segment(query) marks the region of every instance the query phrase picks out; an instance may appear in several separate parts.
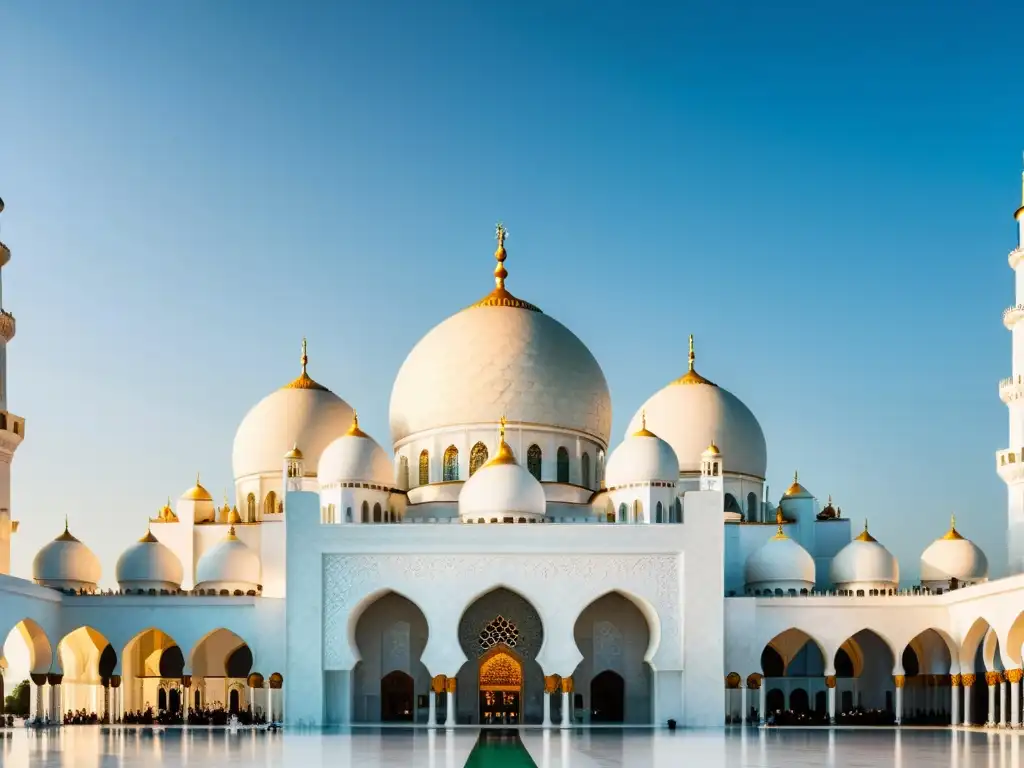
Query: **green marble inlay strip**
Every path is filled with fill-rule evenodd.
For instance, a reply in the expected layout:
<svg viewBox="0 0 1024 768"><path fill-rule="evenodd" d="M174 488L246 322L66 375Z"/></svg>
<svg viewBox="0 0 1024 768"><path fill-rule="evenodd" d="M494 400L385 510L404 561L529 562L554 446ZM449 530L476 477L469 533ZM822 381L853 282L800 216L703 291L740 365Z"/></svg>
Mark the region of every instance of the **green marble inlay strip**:
<svg viewBox="0 0 1024 768"><path fill-rule="evenodd" d="M481 731L477 742L468 759L465 768L538 768L524 746L519 736L518 730L485 729Z"/></svg>

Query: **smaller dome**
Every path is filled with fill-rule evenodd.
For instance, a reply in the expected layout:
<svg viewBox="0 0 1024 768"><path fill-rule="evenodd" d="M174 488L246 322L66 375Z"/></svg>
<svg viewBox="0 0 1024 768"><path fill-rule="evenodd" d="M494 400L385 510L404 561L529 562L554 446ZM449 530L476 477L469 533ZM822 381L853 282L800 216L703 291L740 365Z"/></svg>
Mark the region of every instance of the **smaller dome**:
<svg viewBox="0 0 1024 768"><path fill-rule="evenodd" d="M116 577L121 590L146 590L153 589L178 590L183 578L183 568L181 562L170 548L158 541L150 530L144 537L124 551L118 560L116 568Z"/></svg>
<svg viewBox="0 0 1024 768"><path fill-rule="evenodd" d="M195 485L191 488L184 492L180 498L187 501L200 501L213 502L213 497L205 487L201 485L198 473Z"/></svg>
<svg viewBox="0 0 1024 768"><path fill-rule="evenodd" d="M612 453L608 460L605 476L607 487L612 488L630 483L658 481L675 483L678 478L679 468L678 458L669 444L648 430L644 421L642 428L623 441Z"/></svg>
<svg viewBox="0 0 1024 768"><path fill-rule="evenodd" d="M787 489L784 494L784 498L813 498L811 493L798 482L798 472L794 472L794 478L792 483Z"/></svg>
<svg viewBox="0 0 1024 768"><path fill-rule="evenodd" d="M202 555L197 565L196 589L237 590L247 591L260 589L261 565L258 555L236 536L234 526L231 526L226 537Z"/></svg>
<svg viewBox="0 0 1024 768"><path fill-rule="evenodd" d="M347 481L357 481L368 482L389 487L393 485L393 472L391 462L386 452L367 434L359 428L357 413L353 413L352 425L346 433L329 444L321 455L317 470L318 480L321 486Z"/></svg>
<svg viewBox="0 0 1024 768"><path fill-rule="evenodd" d="M929 545L921 556L920 569L921 583L930 588L948 589L953 578L962 585L988 581L988 563L986 555L978 546L957 531L954 517L947 533Z"/></svg>
<svg viewBox="0 0 1024 768"><path fill-rule="evenodd" d="M813 589L816 577L814 560L805 548L785 534L780 521L777 533L748 557L745 566L745 583L748 590L773 592L778 589L787 592L792 589L797 591Z"/></svg>
<svg viewBox="0 0 1024 768"><path fill-rule="evenodd" d="M830 579L838 589L886 589L895 588L899 581L899 569L897 559L870 534L865 520L864 531L839 551L833 559L830 568Z"/></svg>
<svg viewBox="0 0 1024 768"><path fill-rule="evenodd" d="M302 453L297 444L293 444L293 448L287 453L286 453L284 458L287 460L301 460L304 458Z"/></svg>
<svg viewBox="0 0 1024 768"><path fill-rule="evenodd" d="M721 452L716 443L712 442L702 455L711 457L716 456L720 456Z"/></svg>
<svg viewBox="0 0 1024 768"><path fill-rule="evenodd" d="M836 519L838 515L837 509L833 507L831 494L829 496L827 505L823 508L820 511L817 515L817 520L829 520Z"/></svg>
<svg viewBox="0 0 1024 768"><path fill-rule="evenodd" d="M502 418L499 445L497 454L476 471L464 484L459 494L458 501L459 516L466 521L505 522L508 517L517 522L523 519L534 521L543 519L546 514L546 497L540 482L525 468L518 464L511 449L504 440L504 418Z"/></svg>
<svg viewBox="0 0 1024 768"><path fill-rule="evenodd" d="M96 590L101 574L101 566L99 560L91 550L70 533L66 520L64 532L51 542L45 545L36 555L33 561L33 579L37 584L59 589L83 590L92 592Z"/></svg>

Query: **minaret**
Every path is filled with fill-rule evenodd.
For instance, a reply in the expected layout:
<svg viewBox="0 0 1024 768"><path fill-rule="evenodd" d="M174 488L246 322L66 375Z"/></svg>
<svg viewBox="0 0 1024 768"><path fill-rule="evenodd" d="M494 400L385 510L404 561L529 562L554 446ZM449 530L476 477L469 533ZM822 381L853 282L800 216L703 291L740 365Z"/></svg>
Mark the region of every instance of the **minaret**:
<svg viewBox="0 0 1024 768"><path fill-rule="evenodd" d="M1008 487L1008 572L1012 574L1024 572L1024 173L1022 173L1022 203L1014 214L1018 229L1018 243L1008 256L1009 266L1015 273L1015 304L1004 311L1003 320L1012 337L1012 376L1000 382L999 394L1009 411L1009 447L996 453L997 472Z"/></svg>
<svg viewBox="0 0 1024 768"><path fill-rule="evenodd" d="M17 529L17 523L11 520L10 506L11 486L11 464L14 454L24 437L25 423L22 417L14 415L7 410L7 368L6 347L15 335L16 326L14 316L2 308L2 269L10 260L12 254L4 243L0 241L0 573L8 574L10 570L11 536ZM0 200L0 214L4 208L3 200Z"/></svg>

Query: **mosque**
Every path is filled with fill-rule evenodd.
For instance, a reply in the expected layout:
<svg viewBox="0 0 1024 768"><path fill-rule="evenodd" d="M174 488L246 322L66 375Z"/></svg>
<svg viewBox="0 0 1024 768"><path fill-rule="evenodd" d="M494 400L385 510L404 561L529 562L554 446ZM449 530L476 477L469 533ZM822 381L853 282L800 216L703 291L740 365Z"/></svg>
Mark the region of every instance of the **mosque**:
<svg viewBox="0 0 1024 768"><path fill-rule="evenodd" d="M998 389L1010 412L1010 448L996 453L996 470L1008 486L1011 576L991 581L986 555L953 525L936 524L936 540L922 553L920 583L901 583L899 564L883 543L814 495L796 476L776 505L766 496L767 441L753 412L697 362L691 336L687 370L666 372L666 384L637 408L622 439L613 444L611 397L601 366L584 344L551 314L508 291L504 229L498 225L494 289L437 325L409 352L391 388L389 450L361 429L354 406L313 377L304 340L299 375L255 404L238 427L233 446L234 504L218 504L200 481L138 525L140 539L113 564L117 589L100 590L105 566L65 523L34 558L31 579L9 575L11 539L10 466L26 435L26 420L6 409L6 345L15 335L14 315L0 310L0 638L23 641L30 651L33 714L46 718L81 707L116 722L127 710L208 707L258 711L291 725L409 722L432 726L502 723L557 727L606 723L712 726L781 709L831 718L857 708L886 710L900 723L925 712L945 723L1020 727L1024 592L1024 305L1017 303L1003 318L1013 337L1012 374ZM1024 296L1024 247L1009 253L1019 296ZM12 254L0 243L0 268ZM1014 215L1024 234L1024 205Z"/></svg>

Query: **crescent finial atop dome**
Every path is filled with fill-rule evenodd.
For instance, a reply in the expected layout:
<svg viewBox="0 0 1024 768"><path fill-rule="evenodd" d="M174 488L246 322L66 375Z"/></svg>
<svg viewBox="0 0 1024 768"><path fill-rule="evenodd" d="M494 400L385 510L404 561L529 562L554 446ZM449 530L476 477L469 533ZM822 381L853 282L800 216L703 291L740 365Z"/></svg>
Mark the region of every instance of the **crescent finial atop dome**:
<svg viewBox="0 0 1024 768"><path fill-rule="evenodd" d="M307 349L307 340L303 336L302 343L302 353L300 358L301 368L300 376L284 386L282 389L301 389L325 391L329 391L327 388L313 380L307 373L308 358Z"/></svg>
<svg viewBox="0 0 1024 768"><path fill-rule="evenodd" d="M956 530L956 518L955 513L951 515L951 519L949 531L941 538L944 540L960 540L964 537Z"/></svg>
<svg viewBox="0 0 1024 768"><path fill-rule="evenodd" d="M506 418L503 414L500 420L499 435L499 443L498 450L495 456L486 462L485 466L490 466L506 464L516 464L517 462L511 448L505 440L506 426L507 422Z"/></svg>
<svg viewBox="0 0 1024 768"><path fill-rule="evenodd" d="M492 292L479 301L471 305L467 309L478 307L507 307L542 312L539 308L514 296L505 289L505 281L509 273L504 265L507 255L504 243L508 233L503 224L499 222L495 229L498 246L494 254L497 264L494 269L495 287Z"/></svg>
<svg viewBox="0 0 1024 768"><path fill-rule="evenodd" d="M690 333L689 338L688 369L686 374L676 380L674 383L679 384L703 384L713 386L718 386L695 371L694 335Z"/></svg>

